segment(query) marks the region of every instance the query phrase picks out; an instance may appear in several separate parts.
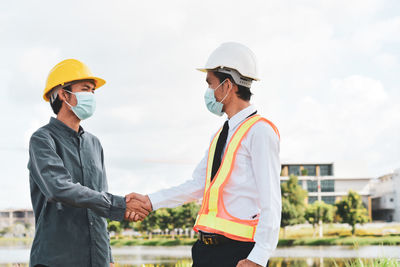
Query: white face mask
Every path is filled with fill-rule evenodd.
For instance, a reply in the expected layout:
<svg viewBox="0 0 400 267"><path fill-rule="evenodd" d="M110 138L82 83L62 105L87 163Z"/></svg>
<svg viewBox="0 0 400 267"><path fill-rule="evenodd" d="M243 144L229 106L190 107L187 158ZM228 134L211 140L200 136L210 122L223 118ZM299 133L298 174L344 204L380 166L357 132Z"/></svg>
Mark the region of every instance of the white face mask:
<svg viewBox="0 0 400 267"><path fill-rule="evenodd" d="M224 112L222 111L223 107L223 103L222 103L225 99L228 96L229 92L226 94L220 102L216 101L215 94L215 90L217 90L227 79L224 80L224 81L217 86L217 88L213 89L209 87L209 89L208 87L204 96L205 102L207 108L210 112L219 116L222 116Z"/></svg>
<svg viewBox="0 0 400 267"><path fill-rule="evenodd" d="M77 105L75 106L70 105L66 100L65 102L66 104L71 107L71 109L74 113L80 120L84 120L92 116L96 108L96 103L94 94L91 92L78 92L74 93L70 91L66 90L65 91L76 96L77 101Z"/></svg>

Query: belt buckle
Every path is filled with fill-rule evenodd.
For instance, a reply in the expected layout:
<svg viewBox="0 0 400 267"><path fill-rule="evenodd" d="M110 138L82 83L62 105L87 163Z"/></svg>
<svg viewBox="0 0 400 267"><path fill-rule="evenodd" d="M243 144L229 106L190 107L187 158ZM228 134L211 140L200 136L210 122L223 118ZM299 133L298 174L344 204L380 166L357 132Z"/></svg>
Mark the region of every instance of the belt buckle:
<svg viewBox="0 0 400 267"><path fill-rule="evenodd" d="M202 242L203 240L204 244L209 245L214 245L215 242L214 241L213 237L204 235L202 237Z"/></svg>

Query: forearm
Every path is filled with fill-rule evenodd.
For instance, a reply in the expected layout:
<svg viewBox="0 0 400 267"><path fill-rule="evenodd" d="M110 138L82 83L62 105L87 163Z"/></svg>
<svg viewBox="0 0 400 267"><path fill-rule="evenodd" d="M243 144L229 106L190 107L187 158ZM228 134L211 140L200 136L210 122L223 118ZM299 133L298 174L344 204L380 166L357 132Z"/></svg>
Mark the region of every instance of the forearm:
<svg viewBox="0 0 400 267"><path fill-rule="evenodd" d="M278 243L279 238L280 224L280 208L279 211L262 210L260 214L259 221L254 238L255 242L255 246L250 253L247 258L252 261L262 266L266 266L267 263L273 252L276 248Z"/></svg>
<svg viewBox="0 0 400 267"><path fill-rule="evenodd" d="M161 208L173 208L181 205L185 203L197 200L203 196L204 184L203 182L194 180L189 180L183 184L156 192L148 195L152 204L154 210Z"/></svg>
<svg viewBox="0 0 400 267"><path fill-rule="evenodd" d="M126 205L125 198L121 196L113 195L109 193L105 192L98 192L87 187L77 184L69 183L60 188L53 186L48 186L49 190L48 199L50 201L60 202L74 207L85 208L91 209L94 212L99 216L113 220L122 221L125 213Z"/></svg>

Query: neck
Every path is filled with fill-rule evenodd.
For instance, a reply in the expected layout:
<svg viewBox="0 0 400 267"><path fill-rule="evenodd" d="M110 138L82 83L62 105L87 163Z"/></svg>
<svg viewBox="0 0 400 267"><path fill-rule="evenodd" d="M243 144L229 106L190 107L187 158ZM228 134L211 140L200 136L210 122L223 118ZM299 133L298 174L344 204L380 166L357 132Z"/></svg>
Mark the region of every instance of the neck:
<svg viewBox="0 0 400 267"><path fill-rule="evenodd" d="M229 119L235 115L242 110L250 106L250 103L247 101L240 100L242 101L238 101L235 103L230 104L232 105L227 105L224 110L225 113L227 114L228 118Z"/></svg>
<svg viewBox="0 0 400 267"><path fill-rule="evenodd" d="M59 112L57 116L58 121L59 120L72 129L77 132L79 131L80 121L80 119L70 110L66 110L63 106Z"/></svg>

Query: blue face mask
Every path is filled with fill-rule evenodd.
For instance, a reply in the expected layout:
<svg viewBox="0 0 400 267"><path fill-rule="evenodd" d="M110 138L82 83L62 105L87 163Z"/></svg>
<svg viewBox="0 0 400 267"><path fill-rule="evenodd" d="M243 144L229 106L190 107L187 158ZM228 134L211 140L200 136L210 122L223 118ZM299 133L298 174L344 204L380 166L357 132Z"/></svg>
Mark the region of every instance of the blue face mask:
<svg viewBox="0 0 400 267"><path fill-rule="evenodd" d="M84 120L92 116L96 108L96 103L94 94L91 92L78 92L74 93L66 90L65 91L76 96L77 101L77 105L75 106L70 105L69 103L65 101L66 104L71 107L71 109L74 113L80 120Z"/></svg>
<svg viewBox="0 0 400 267"><path fill-rule="evenodd" d="M209 87L209 89L208 87L204 96L205 102L207 108L210 112L219 116L221 116L225 113L221 110L223 109L223 105L222 103L225 99L228 96L229 92L227 93L221 101L222 102L217 102L215 96L214 91L218 89L226 80L226 79L221 83L219 84L217 88L213 89Z"/></svg>

